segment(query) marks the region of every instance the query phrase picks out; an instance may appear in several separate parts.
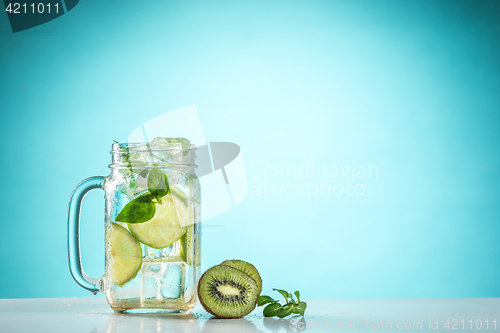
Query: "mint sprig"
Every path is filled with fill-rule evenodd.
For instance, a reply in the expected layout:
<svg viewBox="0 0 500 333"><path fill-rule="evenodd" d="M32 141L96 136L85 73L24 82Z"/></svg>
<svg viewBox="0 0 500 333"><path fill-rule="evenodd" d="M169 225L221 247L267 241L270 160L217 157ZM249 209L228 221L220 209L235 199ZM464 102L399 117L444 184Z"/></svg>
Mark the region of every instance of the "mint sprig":
<svg viewBox="0 0 500 333"><path fill-rule="evenodd" d="M281 305L278 300L276 300L269 296L265 295L259 296L257 306L262 306L268 304L263 311L263 315L266 317L272 317L276 316L280 318L286 317L292 314L298 314L304 316L307 306L306 302L300 300L300 295L299 291L295 291L295 295L297 299L296 301L292 294L284 290L278 289L273 288L274 291L278 291L285 299L285 304Z"/></svg>
<svg viewBox="0 0 500 333"><path fill-rule="evenodd" d="M155 167L149 171L147 178L148 192L132 200L124 206L115 219L116 222L135 223L141 223L149 221L154 217L156 210L156 205L157 203L161 204L161 198L170 192L169 182L165 173L160 169Z"/></svg>
<svg viewBox="0 0 500 333"><path fill-rule="evenodd" d="M156 210L155 205L153 201L154 196L149 193L147 193L136 198L132 200L124 206L118 215L116 216L115 221L119 222L134 223L140 223L148 221L154 216Z"/></svg>
<svg viewBox="0 0 500 333"><path fill-rule="evenodd" d="M150 193L157 198L157 200L161 205L161 198L169 193L169 182L167 177L165 173L161 170L157 168L152 168L147 177L147 186Z"/></svg>

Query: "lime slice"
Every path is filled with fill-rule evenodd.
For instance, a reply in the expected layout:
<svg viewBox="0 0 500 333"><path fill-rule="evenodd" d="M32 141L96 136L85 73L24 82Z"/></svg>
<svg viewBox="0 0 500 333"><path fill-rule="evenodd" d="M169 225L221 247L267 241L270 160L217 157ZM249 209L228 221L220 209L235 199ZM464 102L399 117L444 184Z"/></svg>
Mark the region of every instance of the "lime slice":
<svg viewBox="0 0 500 333"><path fill-rule="evenodd" d="M181 226L184 227L189 223L188 216L189 218L188 214L186 204L182 199L175 195L172 195L171 197L173 201L177 214L177 216Z"/></svg>
<svg viewBox="0 0 500 333"><path fill-rule="evenodd" d="M170 193L174 196L178 197L180 199L186 204L188 200L188 197L183 192L176 188L172 186L170 186Z"/></svg>
<svg viewBox="0 0 500 333"><path fill-rule="evenodd" d="M171 194L176 196L180 199L186 204L188 203L188 200L192 201L196 203L199 203L199 200L198 200L191 195L189 196L188 197L185 193L178 189L173 186L170 186L170 192Z"/></svg>
<svg viewBox="0 0 500 333"><path fill-rule="evenodd" d="M199 239L195 242L194 233L194 225L190 225L187 229L186 233L182 237L180 240L181 243L180 254L181 259L189 265L194 266L200 266L200 248Z"/></svg>
<svg viewBox="0 0 500 333"><path fill-rule="evenodd" d="M152 219L143 223L129 223L129 228L133 235L142 243L153 248L159 249L167 247L171 245L182 237L186 230L184 226L186 222L186 207L182 201L176 197L171 195L168 195L161 198L161 203L156 203L156 212Z"/></svg>
<svg viewBox="0 0 500 333"><path fill-rule="evenodd" d="M131 234L127 229L122 226L115 223L111 223L110 236L111 277L113 282L120 287L134 278L140 269L142 264L142 252L140 244Z"/></svg>
<svg viewBox="0 0 500 333"><path fill-rule="evenodd" d="M181 259L189 265L196 266L200 265L200 247L199 238L194 238L195 229L194 222L194 215L193 206L194 205L190 204L187 210L187 220L189 224L186 228L186 233L181 237L180 242L180 255Z"/></svg>

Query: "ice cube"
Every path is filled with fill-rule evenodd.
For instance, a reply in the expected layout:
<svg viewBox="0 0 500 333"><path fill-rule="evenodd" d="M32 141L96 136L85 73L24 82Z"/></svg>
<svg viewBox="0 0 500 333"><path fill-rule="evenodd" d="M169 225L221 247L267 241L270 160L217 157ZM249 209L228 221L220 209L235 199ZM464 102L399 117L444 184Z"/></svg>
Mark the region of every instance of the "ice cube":
<svg viewBox="0 0 500 333"><path fill-rule="evenodd" d="M147 145L139 146L130 151L130 157L129 161L131 165L134 172L140 174L146 167L152 163L152 155L151 148Z"/></svg>
<svg viewBox="0 0 500 333"><path fill-rule="evenodd" d="M146 247L146 257L152 260L153 260L161 258L165 258L169 257L172 252L173 248L173 244L169 246L162 249L155 249L150 247Z"/></svg>
<svg viewBox="0 0 500 333"><path fill-rule="evenodd" d="M153 157L156 163L177 163L182 162L185 158L183 153L183 149L190 150L190 145L188 139L178 138L170 138L158 137L150 141L150 147L154 150Z"/></svg>
<svg viewBox="0 0 500 333"><path fill-rule="evenodd" d="M184 289L183 278L183 274L185 267L185 263L173 263L167 265L167 269L164 276L164 280L163 285L161 291L162 297L166 298L175 299L180 298L182 294L182 290Z"/></svg>
<svg viewBox="0 0 500 333"><path fill-rule="evenodd" d="M153 303L159 301L163 301L166 299L177 299L181 297L184 286L183 279L185 267L185 263L143 263L142 276L141 301L142 304Z"/></svg>
<svg viewBox="0 0 500 333"><path fill-rule="evenodd" d="M161 266L156 263L149 264L145 263L143 264L142 273L141 300L141 303L145 303L149 300L158 298L162 294L160 293L163 277Z"/></svg>
<svg viewBox="0 0 500 333"><path fill-rule="evenodd" d="M128 282L122 287L116 286L115 292L115 296L117 300L124 300L128 299L137 298L138 293L141 287L141 273L137 274L135 278Z"/></svg>
<svg viewBox="0 0 500 333"><path fill-rule="evenodd" d="M170 145L166 138L162 137L156 137L156 138L150 141L150 146L153 147L159 147L167 145Z"/></svg>

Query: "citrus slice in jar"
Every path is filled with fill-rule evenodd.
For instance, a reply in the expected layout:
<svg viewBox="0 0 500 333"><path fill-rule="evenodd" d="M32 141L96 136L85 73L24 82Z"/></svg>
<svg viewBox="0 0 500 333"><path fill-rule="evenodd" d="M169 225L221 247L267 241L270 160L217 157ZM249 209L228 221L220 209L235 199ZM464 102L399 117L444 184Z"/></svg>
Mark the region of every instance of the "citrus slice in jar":
<svg viewBox="0 0 500 333"><path fill-rule="evenodd" d="M186 194L185 194L180 190L174 187L175 186L170 186L170 196L171 194L174 198L175 197L180 200L185 204L188 202L188 198Z"/></svg>
<svg viewBox="0 0 500 333"><path fill-rule="evenodd" d="M129 223L128 225L132 234L142 243L153 248L160 249L170 246L182 237L186 231L185 225L187 216L185 204L179 199L171 195L167 195L161 198L161 203L155 203L156 207L155 215L149 221L141 223Z"/></svg>
<svg viewBox="0 0 500 333"><path fill-rule="evenodd" d="M140 269L142 264L142 252L140 244L127 229L120 225L115 223L111 223L110 236L111 277L113 282L120 287L134 278Z"/></svg>
<svg viewBox="0 0 500 333"><path fill-rule="evenodd" d="M196 230L194 224L196 222L194 219L194 209L191 203L187 209L187 230L180 240L180 244L181 246L180 251L180 255L181 259L189 265L196 266L200 265L200 245L199 241L194 234Z"/></svg>

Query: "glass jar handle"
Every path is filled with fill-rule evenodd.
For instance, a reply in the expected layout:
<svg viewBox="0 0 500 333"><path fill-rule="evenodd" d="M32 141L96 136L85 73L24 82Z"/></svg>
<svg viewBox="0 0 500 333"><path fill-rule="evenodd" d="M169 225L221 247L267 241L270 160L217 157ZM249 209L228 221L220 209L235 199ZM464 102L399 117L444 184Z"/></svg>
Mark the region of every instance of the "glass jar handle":
<svg viewBox="0 0 500 333"><path fill-rule="evenodd" d="M79 285L88 290L94 295L99 292L98 280L88 277L83 270L81 261L80 244L80 216L82 201L87 193L94 189L103 189L105 177L98 176L84 179L74 190L70 198L68 214L68 250L70 271L74 279Z"/></svg>

